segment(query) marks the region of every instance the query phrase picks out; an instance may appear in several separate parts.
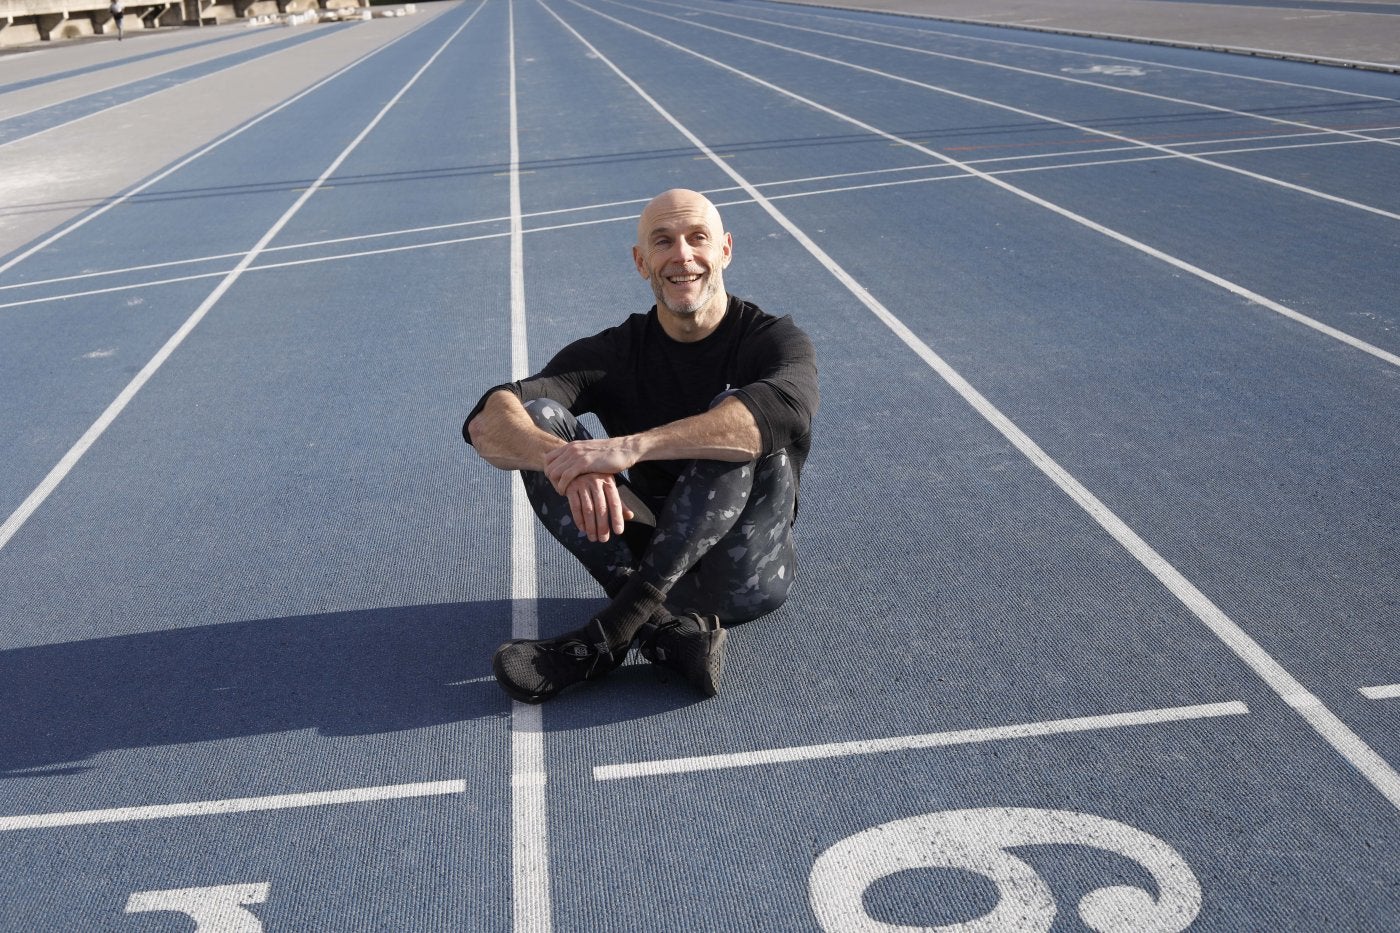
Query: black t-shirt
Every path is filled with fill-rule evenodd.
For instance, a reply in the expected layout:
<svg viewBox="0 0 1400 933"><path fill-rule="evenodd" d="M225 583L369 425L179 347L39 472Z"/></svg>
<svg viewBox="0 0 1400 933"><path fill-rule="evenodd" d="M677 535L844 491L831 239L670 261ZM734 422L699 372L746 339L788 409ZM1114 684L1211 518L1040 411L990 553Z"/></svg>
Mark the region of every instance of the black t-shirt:
<svg viewBox="0 0 1400 933"><path fill-rule="evenodd" d="M550 397L577 415L593 412L610 436L634 434L706 411L717 396L728 389L751 410L760 432L763 457L784 449L793 460L794 475L798 477L811 445L810 426L819 401L813 345L791 318L770 316L754 305L730 295L724 319L716 330L701 341L686 343L673 340L663 331L654 306L647 314L634 314L621 324L572 343L555 355L540 373L520 381L493 387L480 399L463 424L463 436L470 442L466 427L493 391L508 389L523 401ZM655 500L666 496L684 464L674 461L643 461L627 471L632 487L643 497Z"/></svg>

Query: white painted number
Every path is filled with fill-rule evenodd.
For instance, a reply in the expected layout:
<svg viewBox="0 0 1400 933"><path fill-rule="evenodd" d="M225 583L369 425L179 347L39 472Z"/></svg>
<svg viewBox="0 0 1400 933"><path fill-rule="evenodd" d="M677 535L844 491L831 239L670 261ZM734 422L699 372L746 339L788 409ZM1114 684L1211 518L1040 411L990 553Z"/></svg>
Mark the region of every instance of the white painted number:
<svg viewBox="0 0 1400 933"><path fill-rule="evenodd" d="M267 900L269 887L268 883L260 883L140 892L131 895L125 909L126 913L157 911L172 911L187 914L196 922L196 933L262 933L264 927L258 918L242 905L263 903Z"/></svg>
<svg viewBox="0 0 1400 933"><path fill-rule="evenodd" d="M1065 67L1060 70L1065 73L1076 74L1099 74L1121 76L1143 76L1147 74L1146 70L1131 65L1094 65L1086 68Z"/></svg>
<svg viewBox="0 0 1400 933"><path fill-rule="evenodd" d="M1079 812L1016 808L990 808L938 812L890 822L847 837L822 853L815 862L809 879L811 907L826 933L1044 933L1052 928L1057 906L1047 885L1031 866L1007 851L1011 847L1030 845L1065 844L1095 847L1136 861L1151 873L1159 893L1156 899L1140 888L1120 885L1097 889L1082 897L1077 909L1085 925L1102 933L1180 933L1192 923L1201 908L1201 889L1193 872L1177 852L1161 840L1123 823ZM985 876L996 884L1000 898L992 912L970 921L935 927L916 927L884 923L867 914L863 902L866 889L877 880L909 869L962 869Z"/></svg>

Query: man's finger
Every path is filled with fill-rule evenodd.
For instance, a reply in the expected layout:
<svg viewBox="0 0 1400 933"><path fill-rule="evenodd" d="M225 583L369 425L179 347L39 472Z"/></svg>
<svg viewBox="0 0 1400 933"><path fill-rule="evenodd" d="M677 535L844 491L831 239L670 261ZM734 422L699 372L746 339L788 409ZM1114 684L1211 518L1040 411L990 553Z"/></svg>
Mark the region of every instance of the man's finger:
<svg viewBox="0 0 1400 933"><path fill-rule="evenodd" d="M624 523L625 517L630 517L629 513L623 507L615 482L609 481L604 484L607 507L607 514L610 520L611 531L616 534L622 534L624 530Z"/></svg>
<svg viewBox="0 0 1400 933"><path fill-rule="evenodd" d="M591 540L594 538L591 532L592 513L591 499L587 496L586 492L576 488L571 488L567 494L573 519L577 528Z"/></svg>

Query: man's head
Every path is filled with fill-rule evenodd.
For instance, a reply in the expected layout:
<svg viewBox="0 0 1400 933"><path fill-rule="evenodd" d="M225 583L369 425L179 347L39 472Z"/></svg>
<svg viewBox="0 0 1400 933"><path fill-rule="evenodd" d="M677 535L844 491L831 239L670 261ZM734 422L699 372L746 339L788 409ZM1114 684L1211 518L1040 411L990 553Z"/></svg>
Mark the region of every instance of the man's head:
<svg viewBox="0 0 1400 933"><path fill-rule="evenodd" d="M655 197L642 212L633 257L640 275L650 281L660 310L664 308L679 318L717 324L728 302L722 275L732 255L732 238L724 231L718 211L708 199L695 191L674 188Z"/></svg>

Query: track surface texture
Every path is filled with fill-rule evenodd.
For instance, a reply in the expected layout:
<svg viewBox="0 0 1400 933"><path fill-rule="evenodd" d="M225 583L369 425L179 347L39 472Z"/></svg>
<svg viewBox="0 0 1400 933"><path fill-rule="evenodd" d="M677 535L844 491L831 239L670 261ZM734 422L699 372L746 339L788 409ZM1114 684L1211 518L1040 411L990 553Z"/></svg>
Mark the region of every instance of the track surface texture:
<svg viewBox="0 0 1400 933"><path fill-rule="evenodd" d="M331 26L165 32L0 57L0 929L8 931L1054 931L1391 931L1400 927L1400 534L1400 77L1381 71L758 0L470 0L419 5L416 15ZM799 578L786 607L732 631L721 693L706 701L642 661L535 708L511 703L490 678L490 654L507 637L570 630L602 605L602 594L522 509L518 480L483 465L460 440L461 419L486 387L539 368L557 348L651 304L629 254L642 204L675 185L707 192L735 238L729 290L797 321L817 344L822 395L797 523Z"/></svg>

